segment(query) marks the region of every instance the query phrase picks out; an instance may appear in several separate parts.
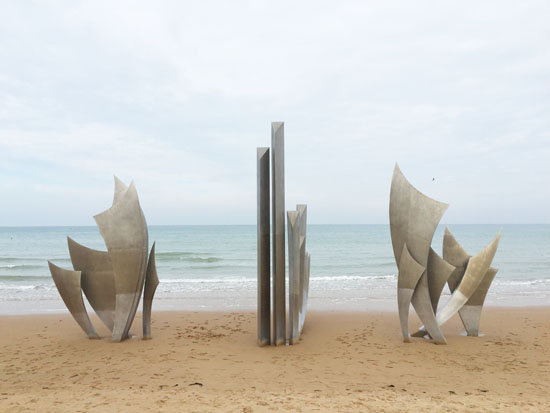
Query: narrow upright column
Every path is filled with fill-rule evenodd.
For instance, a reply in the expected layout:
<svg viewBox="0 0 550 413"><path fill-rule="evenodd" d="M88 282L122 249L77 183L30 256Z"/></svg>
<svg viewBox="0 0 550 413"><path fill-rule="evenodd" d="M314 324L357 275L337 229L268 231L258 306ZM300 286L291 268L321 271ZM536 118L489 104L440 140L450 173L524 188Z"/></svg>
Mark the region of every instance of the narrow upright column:
<svg viewBox="0 0 550 413"><path fill-rule="evenodd" d="M299 339L299 317L300 309L299 305L300 285L300 251L303 244L303 239L301 239L299 230L300 222L300 214L296 211L287 211L288 231L288 245L289 267L289 344L295 344Z"/></svg>
<svg viewBox="0 0 550 413"><path fill-rule="evenodd" d="M299 258L300 262L299 281L298 293L299 300L298 304L299 308L299 315L300 325L299 330L301 333L303 314L303 305L305 292L305 288L306 246L307 215L307 205L303 204L299 204L295 206L299 216L299 228L298 226L300 245L300 253Z"/></svg>
<svg viewBox="0 0 550 413"><path fill-rule="evenodd" d="M272 345L283 345L286 341L286 322L285 299L285 200L284 169L284 122L272 122L271 128L272 138L271 146L272 154L272 229L273 244L272 246L273 252L272 256L273 264L273 286L272 290L273 300L273 324Z"/></svg>
<svg viewBox="0 0 550 413"><path fill-rule="evenodd" d="M268 345L271 341L270 302L270 191L269 148L257 148L257 261L257 281L258 289L257 306L258 342L260 346Z"/></svg>

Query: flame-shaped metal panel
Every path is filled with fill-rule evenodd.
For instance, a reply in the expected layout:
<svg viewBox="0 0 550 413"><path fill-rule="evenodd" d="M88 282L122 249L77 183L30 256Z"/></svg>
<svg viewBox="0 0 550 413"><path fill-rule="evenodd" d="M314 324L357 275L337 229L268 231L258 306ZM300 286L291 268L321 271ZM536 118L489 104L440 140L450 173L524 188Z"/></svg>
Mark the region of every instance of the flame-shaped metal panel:
<svg viewBox="0 0 550 413"><path fill-rule="evenodd" d="M113 267L115 283L115 317L112 337L114 341L120 341L126 337L138 306L144 283L147 262L148 248L148 233L146 221L140 206L134 183L132 182L127 190L123 192L110 209L94 217L107 247Z"/></svg>
<svg viewBox="0 0 550 413"><path fill-rule="evenodd" d="M427 197L411 185L404 176L396 163L393 175L391 187L389 211L391 236L395 259L399 268L403 246L407 244L407 249L413 259L425 269L428 264L428 258L433 235L442 216L448 207L448 204L442 203ZM426 271L423 273L416 286L411 301L421 320L428 329L430 336L437 342L445 342L444 338L435 321L435 315L432 308ZM406 331L407 327L402 326L402 331Z"/></svg>
<svg viewBox="0 0 550 413"><path fill-rule="evenodd" d="M82 289L92 307L100 319L108 328L112 332L114 327L115 301L115 286L113 269L108 251L101 251L88 248L67 237L69 252L74 269L82 273Z"/></svg>
<svg viewBox="0 0 550 413"><path fill-rule="evenodd" d="M49 268L54 282L61 297L72 316L86 334L92 339L99 338L90 320L86 310L82 295L81 284L81 272L77 271L67 270L57 266L48 261Z"/></svg>

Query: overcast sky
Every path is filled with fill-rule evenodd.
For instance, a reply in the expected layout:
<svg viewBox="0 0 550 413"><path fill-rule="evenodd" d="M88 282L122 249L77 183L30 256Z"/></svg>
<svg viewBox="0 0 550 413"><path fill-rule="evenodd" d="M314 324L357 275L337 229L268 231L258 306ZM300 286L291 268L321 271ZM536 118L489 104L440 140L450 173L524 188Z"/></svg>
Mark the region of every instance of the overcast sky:
<svg viewBox="0 0 550 413"><path fill-rule="evenodd" d="M126 182L134 180L149 224L254 224L256 219L256 147L270 145L270 121L285 121L287 210L297 203L307 203L310 223L387 223L390 183L395 161L416 188L431 197L450 204L442 223L550 223L550 1L496 1L477 2L258 1L112 2L2 2L0 9L0 225L95 225L92 216L111 206L114 174Z"/></svg>

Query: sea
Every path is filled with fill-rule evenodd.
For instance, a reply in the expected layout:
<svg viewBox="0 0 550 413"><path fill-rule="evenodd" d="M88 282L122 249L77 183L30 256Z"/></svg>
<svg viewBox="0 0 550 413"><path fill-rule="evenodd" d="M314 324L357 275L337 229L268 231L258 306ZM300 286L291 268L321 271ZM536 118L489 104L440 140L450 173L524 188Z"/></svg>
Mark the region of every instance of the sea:
<svg viewBox="0 0 550 413"><path fill-rule="evenodd" d="M220 226L149 226L149 245L156 241L156 263L160 281L153 306L154 310L223 311L255 310L257 301L257 260L256 227L252 225ZM308 225L306 247L311 255L311 267L309 308L316 310L341 311L396 311L397 269L394 259L388 225ZM107 250L97 227L0 227L0 315L67 312L49 273L47 261L72 270L66 236L93 249ZM492 265L499 270L486 299L485 306L545 306L550 304L550 225L448 225L451 231L466 250L473 255L482 250L502 230L501 241ZM440 224L433 238L432 247L441 255L444 226ZM451 297L446 286L440 302L440 307Z"/></svg>

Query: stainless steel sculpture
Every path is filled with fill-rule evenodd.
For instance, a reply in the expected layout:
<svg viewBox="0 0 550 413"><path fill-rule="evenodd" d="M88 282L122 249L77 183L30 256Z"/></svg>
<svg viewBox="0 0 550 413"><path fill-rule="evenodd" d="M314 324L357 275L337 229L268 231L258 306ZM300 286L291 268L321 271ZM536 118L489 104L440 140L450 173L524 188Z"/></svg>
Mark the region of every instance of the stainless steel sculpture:
<svg viewBox="0 0 550 413"><path fill-rule="evenodd" d="M474 257L470 257L458 244L447 228L445 236L442 259L430 246L437 225L448 206L425 196L410 185L396 164L394 171L391 188L390 201L390 227L395 259L398 267L398 308L402 333L405 342L409 342L408 317L411 302L424 325L412 336L421 337L427 333L437 344L447 343L439 327L458 311L469 335L477 335L481 308L490 284L496 273L490 266L497 249L500 236L500 232L487 248ZM444 284L448 283L453 295L446 305L438 312L438 303Z"/></svg>
<svg viewBox="0 0 550 413"><path fill-rule="evenodd" d="M306 249L307 209L307 205L296 205L296 211L287 211L288 233L288 249L289 291L288 300L289 340L290 344L296 343L300 338L305 319L305 315L307 307L307 298L309 283L309 254Z"/></svg>
<svg viewBox="0 0 550 413"><path fill-rule="evenodd" d="M131 336L129 330L134 318L146 283L144 298L143 324L144 338L150 338L150 318L153 296L158 284L154 255L154 244L151 252L148 266L148 230L133 181L128 188L115 176L115 187L113 203L110 209L94 217L107 247L107 251L100 251L87 248L68 238L69 251L75 271L82 275L81 288L99 317L111 332L113 341L121 341Z"/></svg>
<svg viewBox="0 0 550 413"><path fill-rule="evenodd" d="M309 280L309 261L309 254L306 250L307 205L297 205L297 211L287 211L288 232L289 270L289 341L291 345L299 340L305 317L306 308L303 301L307 301L306 280Z"/></svg>
<svg viewBox="0 0 550 413"><path fill-rule="evenodd" d="M154 242L150 253L147 267L143 299L143 339L151 339L151 319L152 303L155 292L159 282L156 266L155 251L155 242Z"/></svg>
<svg viewBox="0 0 550 413"><path fill-rule="evenodd" d="M471 336L478 336L479 332L479 326L482 308L490 286L499 269L489 267L483 277L474 293L471 295L469 299L458 312L468 335ZM446 228L443 243L443 258L457 267L447 282L452 293L456 290L463 278L466 268L471 257L459 244L448 228Z"/></svg>
<svg viewBox="0 0 550 413"><path fill-rule="evenodd" d="M82 289L88 301L100 319L112 333L114 327L115 309L115 288L114 275L110 258L109 253L105 251L100 251L88 248L67 237L69 251L74 270L82 272Z"/></svg>
<svg viewBox="0 0 550 413"><path fill-rule="evenodd" d="M257 227L258 325L258 343L262 346L267 344L278 345L285 344L287 339L286 333L285 260L285 226L284 161L284 122L273 122L271 126L272 142L271 148L257 148ZM289 343L293 344L298 340L304 324L308 298L310 260L310 256L305 247L307 220L307 205L297 205L297 211L288 211L289 262ZM270 258L272 266L272 301L272 314L270 314ZM270 255L270 200L271 202L272 234L271 257ZM270 199L269 165L271 151L271 197Z"/></svg>
<svg viewBox="0 0 550 413"><path fill-rule="evenodd" d="M147 225L140 206L135 186L132 182L129 187L119 195L119 199L106 211L94 217L106 245L112 263L115 282L115 317L112 337L114 341L120 341L126 337L136 312L143 289L147 262L148 248L148 236Z"/></svg>
<svg viewBox="0 0 550 413"><path fill-rule="evenodd" d="M285 344L286 338L285 284L285 192L284 169L284 122L273 122L271 126L272 176L272 235L273 239L272 248L273 285L272 289L273 299L273 326L272 343L277 345Z"/></svg>
<svg viewBox="0 0 550 413"><path fill-rule="evenodd" d="M81 272L68 270L59 267L48 261L50 271L55 284L61 296L69 311L75 320L88 336L91 339L99 338L90 320L86 310L82 295L81 284Z"/></svg>
<svg viewBox="0 0 550 413"><path fill-rule="evenodd" d="M391 187L389 212L390 218L390 228L395 260L400 271L399 278L406 276L408 280L412 277L406 269L402 276L401 269L401 255L405 244L411 259L424 269L417 282L412 286L409 280L404 284L408 286L400 288L398 283L398 306L400 313L401 327L405 341L409 341L408 327L403 325L406 317L405 311L411 302L424 325L436 343L447 343L437 324L430 297L427 276L428 259L433 235L442 216L449 205L434 200L421 193L408 182L396 163L393 175ZM413 293L409 292L412 287Z"/></svg>
<svg viewBox="0 0 550 413"><path fill-rule="evenodd" d="M270 175L269 166L269 148L257 148L257 273L258 315L257 319L258 327L258 344L262 346L270 344L271 340L270 307L271 303L270 296L270 183L269 179Z"/></svg>

